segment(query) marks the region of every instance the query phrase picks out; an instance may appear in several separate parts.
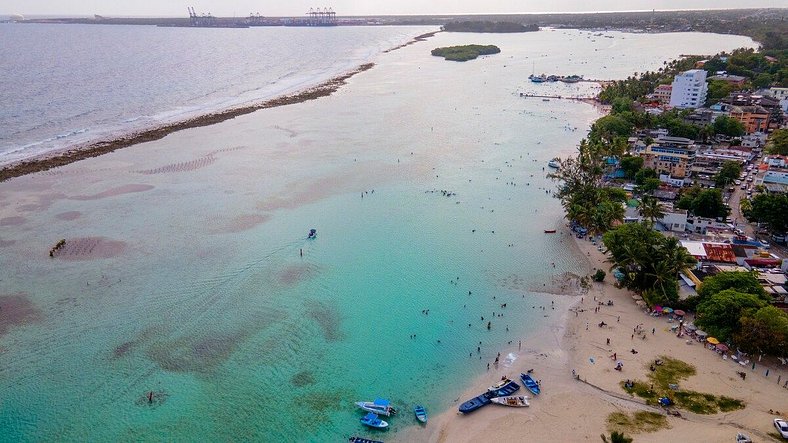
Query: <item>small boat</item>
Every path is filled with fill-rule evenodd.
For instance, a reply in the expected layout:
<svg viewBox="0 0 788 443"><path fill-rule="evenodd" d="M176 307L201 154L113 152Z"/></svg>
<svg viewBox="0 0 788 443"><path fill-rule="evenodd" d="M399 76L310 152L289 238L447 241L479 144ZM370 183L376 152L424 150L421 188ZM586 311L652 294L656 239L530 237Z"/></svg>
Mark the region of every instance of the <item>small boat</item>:
<svg viewBox="0 0 788 443"><path fill-rule="evenodd" d="M504 397L500 397L492 398L491 402L499 404L506 406L515 407L526 407L530 406L527 396L508 396Z"/></svg>
<svg viewBox="0 0 788 443"><path fill-rule="evenodd" d="M535 395L540 395L540 388L538 383L532 378L530 374L521 373L521 378L526 388L530 391Z"/></svg>
<svg viewBox="0 0 788 443"><path fill-rule="evenodd" d="M462 413L469 413L474 411L478 409L491 403L490 397L489 393L485 393L469 400L463 403L459 407L459 411Z"/></svg>
<svg viewBox="0 0 788 443"><path fill-rule="evenodd" d="M385 399L377 398L372 402L356 402L356 405L363 410L377 414L388 416L396 414L397 411L392 407L390 405L390 401Z"/></svg>
<svg viewBox="0 0 788 443"><path fill-rule="evenodd" d="M555 229L546 229L545 228L544 233L549 234L555 233L558 231Z"/></svg>
<svg viewBox="0 0 788 443"><path fill-rule="evenodd" d="M424 407L420 405L416 405L414 408L414 412L416 417L420 422L425 423L426 423L428 419L426 411Z"/></svg>
<svg viewBox="0 0 788 443"><path fill-rule="evenodd" d="M533 75L529 76L530 81L536 83L542 83L547 81L548 79L546 78L548 77L543 74L539 76L537 76Z"/></svg>
<svg viewBox="0 0 788 443"><path fill-rule="evenodd" d="M508 396L520 389L519 385L513 381L509 380L508 383L499 389L494 391L490 391L487 393L491 394L491 397L499 397Z"/></svg>
<svg viewBox="0 0 788 443"><path fill-rule="evenodd" d="M558 160L559 159L553 159L548 162L548 167L555 168L553 169L558 169L560 168L560 164Z"/></svg>
<svg viewBox="0 0 788 443"><path fill-rule="evenodd" d="M308 233L308 239L312 239L316 238L316 229L310 229Z"/></svg>
<svg viewBox="0 0 788 443"><path fill-rule="evenodd" d="M383 443L382 441L374 440L362 437L352 436L348 439L349 443Z"/></svg>
<svg viewBox="0 0 788 443"><path fill-rule="evenodd" d="M507 377L502 377L501 381L493 385L488 388L488 392L495 391L496 391L502 388L512 381Z"/></svg>
<svg viewBox="0 0 788 443"><path fill-rule="evenodd" d="M360 419L361 423L367 426L380 429L387 428L389 424L385 421L380 419L377 414L370 412L368 414Z"/></svg>

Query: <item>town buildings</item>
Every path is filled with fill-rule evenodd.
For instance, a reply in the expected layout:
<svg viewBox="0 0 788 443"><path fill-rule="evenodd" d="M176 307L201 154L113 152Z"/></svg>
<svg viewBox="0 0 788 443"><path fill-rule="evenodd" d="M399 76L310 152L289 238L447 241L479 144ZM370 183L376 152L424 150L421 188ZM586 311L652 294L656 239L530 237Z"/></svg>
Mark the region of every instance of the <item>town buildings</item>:
<svg viewBox="0 0 788 443"><path fill-rule="evenodd" d="M680 108L697 108L704 105L707 95L706 71L699 69L692 69L675 76L673 81L670 102L670 106Z"/></svg>

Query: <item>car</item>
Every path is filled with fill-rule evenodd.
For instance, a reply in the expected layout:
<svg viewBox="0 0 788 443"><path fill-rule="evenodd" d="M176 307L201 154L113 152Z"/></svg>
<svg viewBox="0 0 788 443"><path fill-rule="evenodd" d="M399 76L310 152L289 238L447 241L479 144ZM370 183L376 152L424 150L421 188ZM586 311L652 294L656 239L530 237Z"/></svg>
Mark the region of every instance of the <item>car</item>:
<svg viewBox="0 0 788 443"><path fill-rule="evenodd" d="M759 240L760 245L765 249L770 249L770 245L768 241L764 240L760 239L762 240Z"/></svg>
<svg viewBox="0 0 788 443"><path fill-rule="evenodd" d="M788 439L788 422L782 419L776 418L778 419L774 419L774 425L778 432L784 439Z"/></svg>

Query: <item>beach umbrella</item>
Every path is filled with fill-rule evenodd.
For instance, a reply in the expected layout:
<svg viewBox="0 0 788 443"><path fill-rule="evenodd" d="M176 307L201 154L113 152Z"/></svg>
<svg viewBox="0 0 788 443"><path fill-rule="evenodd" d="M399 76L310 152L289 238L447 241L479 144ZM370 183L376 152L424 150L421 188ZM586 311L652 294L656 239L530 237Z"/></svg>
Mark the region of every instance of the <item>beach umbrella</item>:
<svg viewBox="0 0 788 443"><path fill-rule="evenodd" d="M653 310L656 312L662 312L663 310L664 309L660 306L659 305L655 306Z"/></svg>
<svg viewBox="0 0 788 443"><path fill-rule="evenodd" d="M684 325L684 329L688 330L689 331L694 331L698 328L692 323L688 323Z"/></svg>
<svg viewBox="0 0 788 443"><path fill-rule="evenodd" d="M728 351L730 349L724 344L720 343L715 346L717 350L724 352Z"/></svg>
<svg viewBox="0 0 788 443"><path fill-rule="evenodd" d="M720 343L716 338L712 337L708 337L707 340L707 342L711 344L716 345L720 344Z"/></svg>
<svg viewBox="0 0 788 443"><path fill-rule="evenodd" d="M682 310L675 310L674 313L675 315L680 316L684 316L685 314L686 313Z"/></svg>
<svg viewBox="0 0 788 443"><path fill-rule="evenodd" d="M669 307L662 308L663 312L668 313L668 314L673 312L673 309Z"/></svg>
<svg viewBox="0 0 788 443"><path fill-rule="evenodd" d="M701 330L696 330L696 335L700 337L706 337L707 335L707 333Z"/></svg>

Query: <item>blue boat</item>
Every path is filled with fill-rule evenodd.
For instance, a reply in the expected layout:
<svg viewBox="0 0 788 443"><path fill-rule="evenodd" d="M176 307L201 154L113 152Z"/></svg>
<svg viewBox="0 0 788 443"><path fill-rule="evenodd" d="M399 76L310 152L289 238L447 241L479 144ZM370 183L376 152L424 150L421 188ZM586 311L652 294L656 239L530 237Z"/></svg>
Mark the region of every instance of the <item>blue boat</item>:
<svg viewBox="0 0 788 443"><path fill-rule="evenodd" d="M308 239L312 239L316 238L316 229L310 229L308 233Z"/></svg>
<svg viewBox="0 0 788 443"><path fill-rule="evenodd" d="M510 381L500 388L496 390L490 391L491 397L499 397L508 396L519 390L520 386L515 382L510 380Z"/></svg>
<svg viewBox="0 0 788 443"><path fill-rule="evenodd" d="M491 403L490 397L493 397L489 393L485 393L469 400L463 403L459 407L459 411L462 413L469 413L478 409Z"/></svg>
<svg viewBox="0 0 788 443"><path fill-rule="evenodd" d="M530 391L535 395L540 395L540 388L538 383L529 374L521 373L521 378L526 388Z"/></svg>
<svg viewBox="0 0 788 443"><path fill-rule="evenodd" d="M377 414L370 412L365 416L360 419L361 423L367 426L382 429L387 428L389 424L387 422L380 419Z"/></svg>
<svg viewBox="0 0 788 443"><path fill-rule="evenodd" d="M499 388L498 385L484 393L467 401L460 405L459 411L463 413L468 413L476 410L491 403L491 398L506 396L508 396L520 389L519 385L513 381L509 380L501 386Z"/></svg>
<svg viewBox="0 0 788 443"><path fill-rule="evenodd" d="M426 411L424 407L420 405L416 405L414 408L414 412L416 417L420 422L425 423L426 423L428 418L427 415Z"/></svg>

